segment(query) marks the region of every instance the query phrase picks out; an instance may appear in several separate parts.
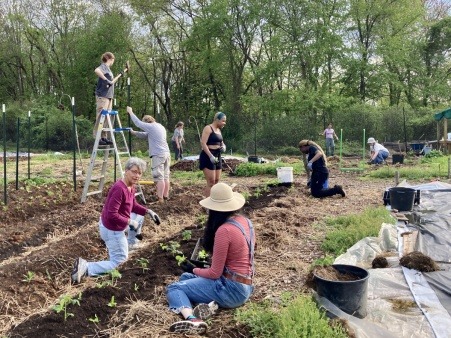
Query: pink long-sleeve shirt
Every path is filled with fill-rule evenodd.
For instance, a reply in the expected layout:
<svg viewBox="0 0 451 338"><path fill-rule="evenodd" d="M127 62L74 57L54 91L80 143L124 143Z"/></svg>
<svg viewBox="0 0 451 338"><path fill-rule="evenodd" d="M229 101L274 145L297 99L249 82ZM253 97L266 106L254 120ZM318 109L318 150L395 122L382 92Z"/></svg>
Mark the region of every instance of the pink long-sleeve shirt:
<svg viewBox="0 0 451 338"><path fill-rule="evenodd" d="M114 231L122 231L126 229L131 212L141 215L145 215L147 210L146 208L138 203L135 198L135 189L133 186L130 192L126 185L122 180L118 180L110 189L102 211L101 217L103 225L108 229Z"/></svg>
<svg viewBox="0 0 451 338"><path fill-rule="evenodd" d="M212 279L218 279L223 273L226 267L230 271L244 275L251 276L252 270L249 252L249 248L246 239L240 229L234 225L229 223L225 223L220 226L216 232L213 250L212 263L211 268L194 268L193 273L201 277ZM243 226L248 239L249 237L249 227L244 216L235 216L234 219ZM255 244L255 233L254 231L253 242Z"/></svg>

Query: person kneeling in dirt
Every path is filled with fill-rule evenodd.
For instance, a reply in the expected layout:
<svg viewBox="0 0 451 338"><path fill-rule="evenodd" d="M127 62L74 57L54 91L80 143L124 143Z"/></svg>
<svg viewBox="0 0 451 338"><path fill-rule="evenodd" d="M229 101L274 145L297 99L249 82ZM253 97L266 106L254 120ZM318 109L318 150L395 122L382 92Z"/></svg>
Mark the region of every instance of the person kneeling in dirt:
<svg viewBox="0 0 451 338"><path fill-rule="evenodd" d="M321 147L311 140L301 140L299 143L299 148L302 153L304 158L307 156L308 163L307 164L307 169L312 171L311 175L310 186L312 197L320 198L339 194L343 197L345 197L345 193L343 189L340 185L336 185L332 188L324 188L324 183L328 180L329 174L326 157Z"/></svg>
<svg viewBox="0 0 451 338"><path fill-rule="evenodd" d="M218 307L227 308L235 308L244 304L250 297L254 289L252 282L254 271L254 260L255 234L251 221L237 212L245 203L244 197L240 194L232 191L232 187L224 183L218 183L212 186L210 197L201 200L200 204L209 210L209 214L203 240L204 249L212 255L210 268L197 268L190 261L185 261L181 266L185 272L181 276L179 281L169 285L167 289L167 297L170 310L183 316L184 320L175 322L170 326L169 331L179 333L205 333L208 326L204 321L214 313ZM193 304L198 304L193 309Z"/></svg>
<svg viewBox="0 0 451 338"><path fill-rule="evenodd" d="M370 146L370 159L367 164L377 164L375 165L383 164L388 157L389 155L389 151L382 145L375 140L375 138L371 137L369 138L368 138L367 142Z"/></svg>
<svg viewBox="0 0 451 338"><path fill-rule="evenodd" d="M99 222L99 226L100 236L105 243L109 254L109 260L105 261L92 262L88 262L84 259L79 257L75 261L71 277L73 283L80 283L82 276L97 276L108 272L114 269L127 260L129 251L129 242L126 235L127 228L130 234L135 234L138 229L138 233L143 221L138 216L134 218L132 214L143 216L148 214L157 225L161 223L158 215L150 209L147 209L136 201L135 196L135 187L146 168L146 161L132 156L125 164L125 168L124 177L113 184L108 193L101 215Z"/></svg>

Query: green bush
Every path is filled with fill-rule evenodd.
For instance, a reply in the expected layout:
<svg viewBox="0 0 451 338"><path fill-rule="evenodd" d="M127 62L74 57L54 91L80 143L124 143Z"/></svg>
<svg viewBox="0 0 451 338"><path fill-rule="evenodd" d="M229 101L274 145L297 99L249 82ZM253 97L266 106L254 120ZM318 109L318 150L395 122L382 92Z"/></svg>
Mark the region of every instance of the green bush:
<svg viewBox="0 0 451 338"><path fill-rule="evenodd" d="M344 329L340 326L331 327L325 314L318 309L315 303L310 296L299 295L294 298L283 301L281 305L274 304L268 301L257 303L249 303L244 309L238 309L235 318L238 322L246 325L253 337L266 338L322 338L326 337L331 338L344 338L348 337Z"/></svg>

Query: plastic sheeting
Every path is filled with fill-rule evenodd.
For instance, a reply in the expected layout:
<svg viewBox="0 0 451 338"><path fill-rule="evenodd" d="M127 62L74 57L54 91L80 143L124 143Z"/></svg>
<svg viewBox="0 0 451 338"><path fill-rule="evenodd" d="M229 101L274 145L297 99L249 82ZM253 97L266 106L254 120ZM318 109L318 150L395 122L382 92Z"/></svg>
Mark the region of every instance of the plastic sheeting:
<svg viewBox="0 0 451 338"><path fill-rule="evenodd" d="M401 185L421 190L420 206L415 206L413 212L405 213L410 223L399 222L395 225L391 224L383 224L378 237L361 240L336 259L334 263L355 265L368 269L370 275L368 289L368 315L362 320L349 315L338 309L326 299L317 296L318 303L331 314L348 320L349 325L353 328L357 337L451 337L451 268L450 260L451 228L451 185L440 182L433 182L422 185L410 186L405 182ZM423 273L399 266L399 259L403 249L401 233L417 230L418 235L414 250L419 251L432 258L439 264L441 271ZM392 252L393 256L386 257L389 264L388 268L372 270L371 265L373 259L382 252ZM399 304L404 304L405 308L399 309Z"/></svg>

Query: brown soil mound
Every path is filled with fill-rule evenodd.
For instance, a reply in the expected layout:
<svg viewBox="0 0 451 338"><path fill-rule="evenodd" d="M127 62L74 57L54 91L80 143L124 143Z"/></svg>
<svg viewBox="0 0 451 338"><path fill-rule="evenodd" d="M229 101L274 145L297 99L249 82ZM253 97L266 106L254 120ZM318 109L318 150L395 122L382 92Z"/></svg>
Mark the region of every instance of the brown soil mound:
<svg viewBox="0 0 451 338"><path fill-rule="evenodd" d="M382 256L377 256L373 259L372 263L372 267L373 269L378 268L384 268L388 267L388 262L386 258Z"/></svg>
<svg viewBox="0 0 451 338"><path fill-rule="evenodd" d="M410 269L414 269L421 272L429 272L436 271L440 270L439 266L429 257L417 251L415 251L410 253L403 256L400 260L401 265Z"/></svg>
<svg viewBox="0 0 451 338"><path fill-rule="evenodd" d="M318 266L313 270L313 274L316 276L326 280L335 281L351 281L358 280L361 278L349 272L345 273L342 273L337 270L332 266L328 266L322 267L323 266Z"/></svg>

